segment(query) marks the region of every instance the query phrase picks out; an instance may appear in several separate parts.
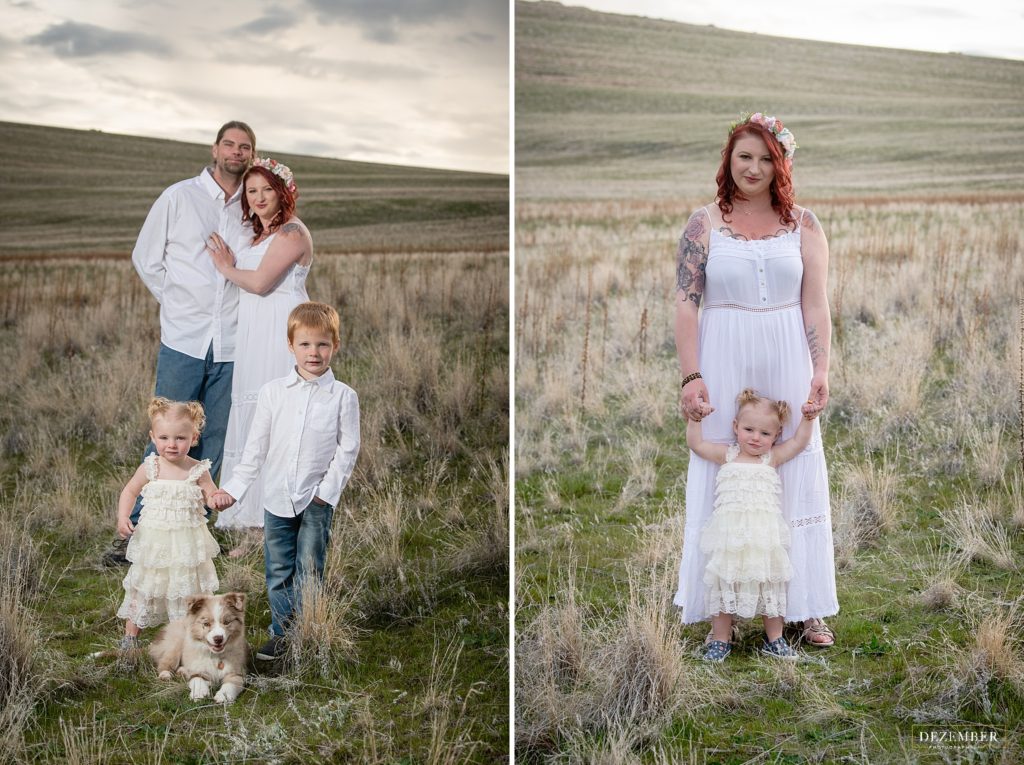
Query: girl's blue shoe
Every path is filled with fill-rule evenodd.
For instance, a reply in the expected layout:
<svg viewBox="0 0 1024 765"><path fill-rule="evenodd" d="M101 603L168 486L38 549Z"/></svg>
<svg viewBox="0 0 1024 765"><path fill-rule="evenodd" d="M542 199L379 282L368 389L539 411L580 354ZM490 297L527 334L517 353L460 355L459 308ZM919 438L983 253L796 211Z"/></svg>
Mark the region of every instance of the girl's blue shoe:
<svg viewBox="0 0 1024 765"><path fill-rule="evenodd" d="M731 653L732 647L732 643L712 639L705 643L706 649L702 657L704 661L717 662L722 662Z"/></svg>
<svg viewBox="0 0 1024 765"><path fill-rule="evenodd" d="M786 659L795 660L799 654L788 644L782 636L770 642L765 640L761 648L761 653L772 657Z"/></svg>

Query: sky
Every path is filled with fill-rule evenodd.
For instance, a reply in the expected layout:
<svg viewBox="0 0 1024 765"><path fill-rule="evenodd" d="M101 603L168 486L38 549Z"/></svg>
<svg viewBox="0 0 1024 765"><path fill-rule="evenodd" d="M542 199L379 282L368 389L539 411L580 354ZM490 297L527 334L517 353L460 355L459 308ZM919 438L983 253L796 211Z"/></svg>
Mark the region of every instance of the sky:
<svg viewBox="0 0 1024 765"><path fill-rule="evenodd" d="M253 126L261 150L394 164L501 173L509 170L509 5L505 0L77 0L0 0L0 119L4 120L212 144L220 124L238 118Z"/></svg>
<svg viewBox="0 0 1024 765"><path fill-rule="evenodd" d="M727 0L719 3L706 0L569 0L562 5L581 6L600 11L664 19L699 25L711 24L724 29L775 36L947 53L952 52L1024 60L1024 3L1019 0L860 0L845 2L837 0L788 0L784 2L766 2L762 0Z"/></svg>

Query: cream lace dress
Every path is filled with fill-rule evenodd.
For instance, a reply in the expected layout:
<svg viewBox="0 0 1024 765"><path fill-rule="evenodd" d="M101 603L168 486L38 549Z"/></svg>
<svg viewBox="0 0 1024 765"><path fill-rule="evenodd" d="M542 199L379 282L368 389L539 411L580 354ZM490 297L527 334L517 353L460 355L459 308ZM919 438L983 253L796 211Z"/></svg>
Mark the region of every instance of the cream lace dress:
<svg viewBox="0 0 1024 765"><path fill-rule="evenodd" d="M213 561L220 548L209 530L205 516L203 496L197 480L212 467L210 460L204 460L193 466L185 480L159 478L159 456L154 454L145 459L146 476L150 480L142 489L142 509L139 521L126 549L126 557L132 564L123 582L125 596L117 614L119 618L130 619L139 627L153 626L185 616L185 598L197 593L212 594L220 587Z"/></svg>
<svg viewBox="0 0 1024 765"><path fill-rule="evenodd" d="M791 576L791 567L787 551L790 541L790 530L781 513L781 482L777 471L770 463L770 454L765 454L758 463L735 462L740 447L734 443L727 451L725 464L721 466L716 477L713 513L702 531L700 548L707 558L703 581L705 585L705 617L711 617L721 612L748 619L756 615L785 616L787 584Z"/></svg>

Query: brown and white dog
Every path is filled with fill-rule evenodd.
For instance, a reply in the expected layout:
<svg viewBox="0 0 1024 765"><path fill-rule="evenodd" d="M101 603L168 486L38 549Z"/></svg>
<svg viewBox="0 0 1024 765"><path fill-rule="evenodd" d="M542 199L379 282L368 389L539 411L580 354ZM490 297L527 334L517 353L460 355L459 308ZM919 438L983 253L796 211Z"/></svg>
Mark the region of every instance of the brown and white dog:
<svg viewBox="0 0 1024 765"><path fill-rule="evenodd" d="M190 698L195 701L209 697L212 683L220 682L220 687L213 699L219 703L232 703L242 691L248 656L248 646L245 640L244 619L246 594L234 592L216 596L196 595L186 598L187 611L185 616L168 624L150 646L150 654L156 663L160 680L170 680L175 672L189 680Z"/></svg>

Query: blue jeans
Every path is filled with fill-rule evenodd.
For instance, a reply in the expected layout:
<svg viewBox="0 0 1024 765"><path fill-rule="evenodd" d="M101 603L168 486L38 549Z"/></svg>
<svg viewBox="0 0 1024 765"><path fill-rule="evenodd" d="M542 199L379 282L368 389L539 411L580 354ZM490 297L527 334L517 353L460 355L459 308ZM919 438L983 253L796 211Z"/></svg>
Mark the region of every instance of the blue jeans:
<svg viewBox="0 0 1024 765"><path fill-rule="evenodd" d="M279 517L264 510L264 536L265 571L271 615L271 635L282 636L293 615L301 609L301 588L306 577L312 574L322 581L334 509L331 505L321 505L311 502L301 514L293 518Z"/></svg>
<svg viewBox="0 0 1024 765"><path fill-rule="evenodd" d="M203 405L206 416L206 424L197 445L190 450L189 455L198 460L210 459L212 463L211 474L216 482L222 462L224 444L231 405L233 362L214 362L212 344L208 350L205 359L198 359L174 350L161 343L157 363L155 394L176 401L199 401ZM130 519L134 525L138 522L141 509L141 496L136 501ZM144 453L143 459L156 452L155 446L151 442Z"/></svg>

